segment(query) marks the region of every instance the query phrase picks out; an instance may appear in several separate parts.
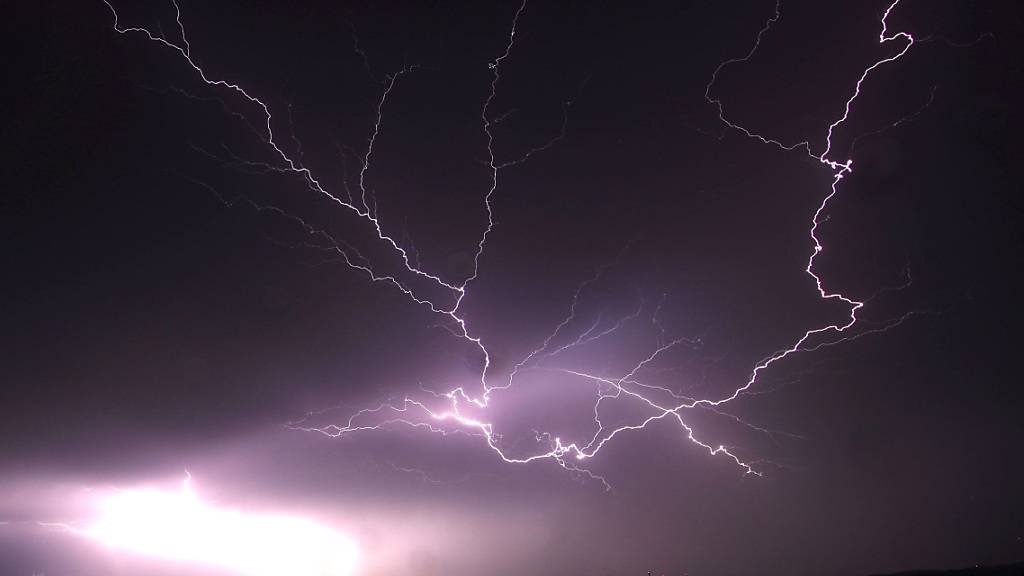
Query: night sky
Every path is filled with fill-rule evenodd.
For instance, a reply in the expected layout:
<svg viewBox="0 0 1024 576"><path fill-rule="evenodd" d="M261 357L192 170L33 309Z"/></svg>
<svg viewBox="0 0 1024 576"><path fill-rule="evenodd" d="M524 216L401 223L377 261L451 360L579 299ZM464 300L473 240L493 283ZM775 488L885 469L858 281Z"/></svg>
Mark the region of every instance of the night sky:
<svg viewBox="0 0 1024 576"><path fill-rule="evenodd" d="M777 7L771 2L381 2L307 3L178 2L189 55L210 79L236 84L270 110L271 143L262 106L228 87L207 85L188 62L172 1L112 2L122 28L141 27L183 50L114 27L114 12L102 1L43 1L8 6L0 250L0 575L228 575L193 563L157 561L101 545L77 532L89 522L91 494L114 488L179 485L187 470L201 498L239 510L297 514L349 534L362 552L356 575L630 575L856 575L922 568L958 568L1024 561L1024 397L1020 375L1021 196L1024 12L1012 2L902 0L887 17L887 33L910 32L916 41L902 57L872 70L832 138L829 159L854 162L817 220L822 249L812 267L827 291L866 304L849 330L825 330L767 368L734 400L758 363L791 349L808 330L849 322L850 305L820 296L805 268L814 247L810 226L837 173L817 159L864 70L906 48L904 37L878 43L886 2L781 1L778 19L756 40ZM695 440L672 415L617 434L594 452L594 403L617 384L663 405L706 400L679 413ZM658 411L622 393L600 404L605 432L642 423ZM433 418L410 400L448 415L451 389L464 420ZM481 410L465 401L506 383ZM473 266L488 220L488 192L494 224ZM396 279L375 282L349 262Z"/></svg>

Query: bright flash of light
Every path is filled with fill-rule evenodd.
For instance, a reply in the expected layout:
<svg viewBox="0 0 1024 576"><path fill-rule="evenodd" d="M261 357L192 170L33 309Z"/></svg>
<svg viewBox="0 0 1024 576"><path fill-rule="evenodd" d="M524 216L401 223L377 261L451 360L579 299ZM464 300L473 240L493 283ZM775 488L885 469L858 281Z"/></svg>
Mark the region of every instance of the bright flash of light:
<svg viewBox="0 0 1024 576"><path fill-rule="evenodd" d="M279 515L249 515L236 510L216 506L200 500L187 483L177 492L148 489L119 491L101 500L98 518L79 533L112 548L159 559L210 566L246 576L344 576L352 574L357 556L356 546L350 539L328 528L302 518Z"/></svg>

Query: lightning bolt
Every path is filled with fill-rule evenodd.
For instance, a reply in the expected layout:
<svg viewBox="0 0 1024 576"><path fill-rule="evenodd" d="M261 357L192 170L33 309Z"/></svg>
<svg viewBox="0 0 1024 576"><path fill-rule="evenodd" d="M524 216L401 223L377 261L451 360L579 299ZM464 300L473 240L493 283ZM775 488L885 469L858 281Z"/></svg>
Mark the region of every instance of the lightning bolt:
<svg viewBox="0 0 1024 576"><path fill-rule="evenodd" d="M178 4L173 0L180 39L170 39L143 27L123 26L111 0L103 0L113 16L113 29L119 34L140 36L177 54L211 90L229 93L259 113L259 123L250 123L249 114L231 113L244 120L268 148L274 159L271 164L234 159L237 164L258 173L283 173L300 177L306 187L369 224L379 243L402 262L397 273L382 272L363 254L295 215L239 197L255 209L275 212L295 222L318 242L309 246L337 253L343 263L376 282L387 284L444 319L440 326L477 350L482 361L476 392L459 385L445 392L424 391L422 398L408 395L356 411L342 423L319 426L300 419L288 427L335 437L399 425L445 435L458 433L480 438L500 460L514 465L548 460L573 473L610 485L604 478L581 466L615 439L663 420L675 420L687 441L711 454L729 458L747 474L761 475L755 467L760 461L744 461L727 446L700 439L686 417L690 410L709 411L771 435L776 432L750 424L721 408L753 389L766 369L795 354L820 349L893 328L911 317L911 313L857 332L853 329L866 302L827 288L814 266L824 248L819 229L828 206L838 193L844 177L853 172L853 160L833 157L833 134L846 122L869 77L876 69L901 59L916 42L909 32L889 31L888 18L901 0L892 1L881 16L878 43L902 45L895 54L880 59L863 69L840 113L824 130L821 151L815 153L809 139L791 145L729 121L721 100L712 93L720 72L728 66L749 61L759 49L763 38L782 15L779 1L745 54L719 62L706 85L704 96L725 128L785 151L802 151L830 172L833 180L810 218L809 235L811 250L803 270L815 284L820 300L840 302L848 311L842 321L809 328L797 340L755 363L747 379L726 395L715 398L697 398L641 381L639 376L668 352L680 346L700 347L699 338L668 338L658 319L664 296L649 320L661 332L657 347L620 377L547 367L544 363L570 349L607 337L640 318L645 307L641 297L636 309L608 323L600 316L568 341L559 340L576 325L579 299L600 278L604 268L577 288L566 317L497 384L490 382L491 356L481 337L472 332L461 309L470 287L478 279L488 240L495 230L494 196L498 193L501 170L517 165L555 145L565 134L569 102L564 103L561 134L508 161L494 155L494 128L507 114L495 114L492 109L500 86L502 65L514 55L517 29L528 4L523 0L512 18L503 52L488 63L491 79L479 116L486 143L489 186L482 198L486 221L475 247L471 271L462 280L450 280L421 268L417 254L385 230L367 188L366 177L373 159L375 143L381 131L388 99L405 75L418 71L419 66L408 66L384 78L372 132L360 160L357 194L347 188L344 197L327 190L309 169L277 143L270 106L238 84L210 77L193 58ZM593 407L594 432L587 441L569 442L545 432L536 432L537 450L520 455L503 444L501 434L485 416L496 393L514 387L517 375L526 370L551 370L592 384L598 392ZM624 425L606 425L602 418L602 407L616 399L628 400L650 412L646 417ZM421 283L447 296L444 301L422 295ZM353 31L353 46L373 79L366 53L361 49ZM910 121L919 111L893 125ZM293 128L291 135L302 156Z"/></svg>

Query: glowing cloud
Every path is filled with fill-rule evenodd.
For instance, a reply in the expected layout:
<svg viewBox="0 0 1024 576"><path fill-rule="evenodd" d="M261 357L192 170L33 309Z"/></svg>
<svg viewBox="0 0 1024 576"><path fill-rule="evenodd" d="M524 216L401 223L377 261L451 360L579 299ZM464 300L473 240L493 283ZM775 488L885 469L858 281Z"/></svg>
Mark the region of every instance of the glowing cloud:
<svg viewBox="0 0 1024 576"><path fill-rule="evenodd" d="M343 576L352 574L357 556L356 544L343 535L305 519L280 515L248 515L236 510L214 506L199 499L186 483L180 491L164 491L153 489L119 491L101 500L99 517L80 533L109 547L150 557L220 568L246 576Z"/></svg>

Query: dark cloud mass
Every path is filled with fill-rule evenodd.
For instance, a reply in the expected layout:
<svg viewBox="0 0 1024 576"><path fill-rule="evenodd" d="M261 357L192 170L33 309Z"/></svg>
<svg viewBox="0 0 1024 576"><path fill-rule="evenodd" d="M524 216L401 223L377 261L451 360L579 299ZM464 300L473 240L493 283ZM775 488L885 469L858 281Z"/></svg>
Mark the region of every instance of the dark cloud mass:
<svg viewBox="0 0 1024 576"><path fill-rule="evenodd" d="M829 289L866 304L848 342L796 353L774 363L734 402L679 412L697 440L729 451L711 456L670 416L615 436L594 458L505 463L471 424L426 419L415 407L401 416L440 427L443 434L392 422L379 430L328 436L360 409L413 397L443 411L441 393L459 387L477 397L485 358L454 320L347 265L337 249L442 308L454 306L459 292L411 272L369 220L318 192L274 155L260 106L228 89L207 86L180 53L137 33L119 34L105 2L46 2L7 6L7 117L1 125L4 167L0 368L0 574L13 576L210 575L216 570L119 553L51 523L83 526L104 489L177 484L189 470L196 493L225 507L307 516L353 537L363 554L357 574L535 574L846 575L1005 564L1024 559L1022 404L1016 340L1021 262L1022 11L1013 2L900 1L887 17L888 33L909 32L917 41L900 59L874 69L833 137L830 158L854 160L819 219L815 272ZM878 43L883 2L786 2L750 59L743 59L774 10L773 2L533 2L527 2L179 3L190 56L210 77L237 84L269 106L276 144L342 201L367 206L416 267L455 287L475 273L457 314L489 353L488 384L516 383L464 417L493 424L494 442L507 458L524 458L593 439L595 400L614 388L573 373L620 379L658 403L730 397L760 361L789 348L809 329L847 322L849 305L819 298L807 266L812 218L832 184L833 171L798 148L787 151L728 127L704 93L718 65L728 59L710 90L730 122L787 144L806 141L817 157L864 69L901 51L905 41ZM122 27L142 27L184 48L173 2L114 2ZM627 396L601 401L601 420L608 428L638 424L656 413ZM483 200L492 188L493 227L475 268L476 249L489 220ZM385 409L356 422L373 426L400 414ZM834 332L803 347L835 342Z"/></svg>

